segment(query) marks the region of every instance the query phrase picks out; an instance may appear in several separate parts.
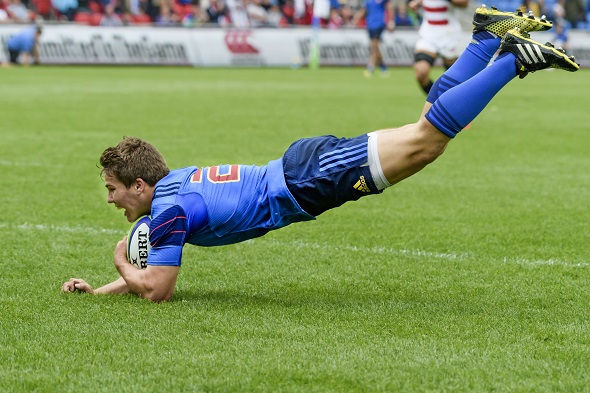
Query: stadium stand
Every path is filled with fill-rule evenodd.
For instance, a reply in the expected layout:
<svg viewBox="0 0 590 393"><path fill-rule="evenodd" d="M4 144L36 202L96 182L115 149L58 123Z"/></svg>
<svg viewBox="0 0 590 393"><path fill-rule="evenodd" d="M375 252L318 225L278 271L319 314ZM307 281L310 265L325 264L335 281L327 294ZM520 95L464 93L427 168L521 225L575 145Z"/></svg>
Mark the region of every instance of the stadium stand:
<svg viewBox="0 0 590 393"><path fill-rule="evenodd" d="M76 24L98 26L105 12L105 5L114 6L115 12L125 24L137 25L160 24L160 6L171 9L172 17L167 19L166 25L174 25L195 27L212 25L233 26L232 18L227 4L231 2L246 8L252 0L138 0L134 2L129 0L82 0L72 19ZM538 16L545 15L554 20L563 20L563 24L568 28L586 29L590 28L590 0L498 0L487 3L503 10L532 9ZM280 13L265 23L249 23L250 27L275 27L284 28L296 25L310 25L312 17L312 0L260 0L260 6L270 13ZM0 10L4 11L9 18L2 23L28 23L35 20L62 21L67 18L52 5L52 0L0 0ZM350 14L360 8L360 0L333 0L331 19L322 22L323 27L338 28L360 27L352 25ZM409 20L416 21L415 25L419 25L420 14L409 15Z"/></svg>

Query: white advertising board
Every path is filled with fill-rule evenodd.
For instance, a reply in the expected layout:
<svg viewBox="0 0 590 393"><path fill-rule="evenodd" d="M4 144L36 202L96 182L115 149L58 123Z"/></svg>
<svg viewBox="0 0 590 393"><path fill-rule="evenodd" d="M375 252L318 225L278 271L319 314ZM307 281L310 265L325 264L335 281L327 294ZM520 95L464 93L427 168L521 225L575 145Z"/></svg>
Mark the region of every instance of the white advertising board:
<svg viewBox="0 0 590 393"><path fill-rule="evenodd" d="M110 64L133 65L182 65L200 67L262 66L277 67L286 67L306 65L308 60L312 33L311 28L264 29L252 29L248 30L203 28L114 27L95 27L75 25L46 25L41 39L40 62L47 64ZM320 66L364 66L369 58L369 40L365 30L321 30L319 36ZM382 47L383 56L388 66L410 66L413 62L413 49L418 36L416 30L398 30L392 33L384 33ZM570 50L582 66L590 67L590 31L571 31L570 36ZM23 27L3 24L0 28L0 41L4 44L10 35ZM552 40L552 33L534 33L534 38L542 42ZM465 45L470 41L470 32L465 32L463 39ZM5 44L0 51L0 60L6 59Z"/></svg>

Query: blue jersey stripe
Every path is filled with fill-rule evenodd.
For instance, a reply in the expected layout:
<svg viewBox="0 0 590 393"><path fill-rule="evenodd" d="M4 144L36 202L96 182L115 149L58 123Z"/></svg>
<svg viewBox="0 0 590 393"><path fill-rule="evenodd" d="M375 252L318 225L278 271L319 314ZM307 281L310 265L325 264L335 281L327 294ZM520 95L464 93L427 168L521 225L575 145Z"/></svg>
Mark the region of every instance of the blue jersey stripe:
<svg viewBox="0 0 590 393"><path fill-rule="evenodd" d="M154 193L152 200L159 198L168 196L177 195L178 190L172 190L172 191L165 193Z"/></svg>

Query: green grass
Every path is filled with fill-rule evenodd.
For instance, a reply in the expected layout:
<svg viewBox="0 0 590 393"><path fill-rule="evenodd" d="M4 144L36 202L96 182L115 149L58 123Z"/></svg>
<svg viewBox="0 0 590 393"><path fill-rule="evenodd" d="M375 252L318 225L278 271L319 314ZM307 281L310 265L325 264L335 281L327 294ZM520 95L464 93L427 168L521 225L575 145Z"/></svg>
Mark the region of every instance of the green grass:
<svg viewBox="0 0 590 393"><path fill-rule="evenodd" d="M112 263L113 248L129 226L121 213L108 204L97 166L99 154L127 134L151 140L165 155L171 167L228 163L263 164L279 156L296 138L329 133L348 136L416 121L424 100L409 69L391 69L392 78L364 80L359 69L283 70L230 69L46 67L2 70L0 74L0 264L0 392L191 392L202 391L227 392L445 392L569 392L590 390L590 291L588 187L590 183L588 121L590 74L586 69L576 73L540 72L506 86L467 131L458 136L436 163L379 196L369 197L329 212L312 223L297 224L252 241L220 248L185 247L184 260L175 295L169 304L153 304L133 296L95 296L59 293L60 285L70 277L82 277L97 287L118 277Z"/></svg>

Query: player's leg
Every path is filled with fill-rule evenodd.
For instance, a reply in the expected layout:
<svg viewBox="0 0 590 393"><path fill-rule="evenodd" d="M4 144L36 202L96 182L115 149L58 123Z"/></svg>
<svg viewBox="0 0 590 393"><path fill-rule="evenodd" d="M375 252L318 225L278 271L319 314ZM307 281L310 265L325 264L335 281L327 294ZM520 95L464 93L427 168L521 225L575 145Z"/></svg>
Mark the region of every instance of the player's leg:
<svg viewBox="0 0 590 393"><path fill-rule="evenodd" d="M375 49L377 54L376 59L376 66L378 66L380 70L382 76L388 75L387 74L387 67L385 64L380 48L380 43L381 41L379 40Z"/></svg>
<svg viewBox="0 0 590 393"><path fill-rule="evenodd" d="M461 83L475 75L487 66L498 49L506 32L514 28L519 28L523 34L533 31L543 31L552 28L552 23L547 21L545 17L537 18L530 14L524 14L519 11L513 13L498 11L495 7L487 8L483 5L475 10L473 22L474 29L471 41L457 60L434 84L427 98L424 113L429 109L431 104L443 93L449 89Z"/></svg>
<svg viewBox="0 0 590 393"><path fill-rule="evenodd" d="M500 55L491 65L463 83L448 90L437 99L427 113L416 123L392 130L383 130L379 132L377 142L378 157L381 165L381 171L389 184L394 184L414 174L436 159L444 150L449 141L477 116L491 100L504 86L518 75L523 78L527 73L546 68L554 68L575 71L580 68L571 57L547 44L543 45L513 30L507 33L500 49Z"/></svg>
<svg viewBox="0 0 590 393"><path fill-rule="evenodd" d="M433 85L433 82L430 77L430 71L436 59L437 55L435 52L428 51L423 49L417 49L415 53L414 60L414 65L413 67L416 81L417 81L420 87L424 92L424 93L428 95Z"/></svg>
<svg viewBox="0 0 590 393"><path fill-rule="evenodd" d="M10 64L18 64L20 53L20 51L16 50L9 49L9 58Z"/></svg>
<svg viewBox="0 0 590 393"><path fill-rule="evenodd" d="M369 61L366 68L365 72L365 76L370 77L373 73L378 60L379 42L375 35L375 30L369 31L370 39L370 54Z"/></svg>
<svg viewBox="0 0 590 393"><path fill-rule="evenodd" d="M380 49L380 45L382 40L382 36L385 29L386 28L382 27L377 30L375 47L374 48L376 54L375 65L379 67L382 76L386 76L387 74L387 68L383 59L382 53Z"/></svg>

